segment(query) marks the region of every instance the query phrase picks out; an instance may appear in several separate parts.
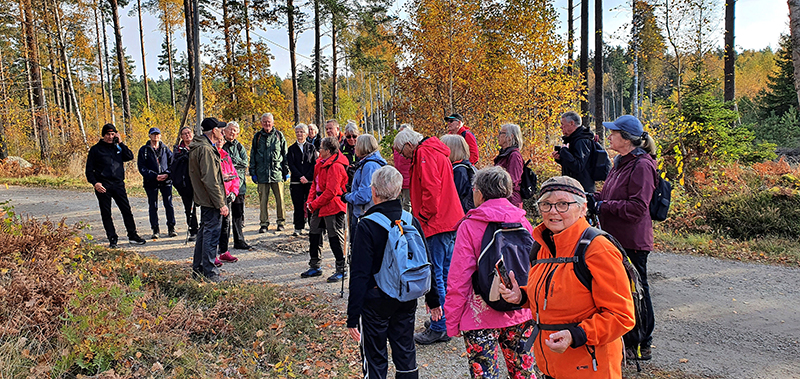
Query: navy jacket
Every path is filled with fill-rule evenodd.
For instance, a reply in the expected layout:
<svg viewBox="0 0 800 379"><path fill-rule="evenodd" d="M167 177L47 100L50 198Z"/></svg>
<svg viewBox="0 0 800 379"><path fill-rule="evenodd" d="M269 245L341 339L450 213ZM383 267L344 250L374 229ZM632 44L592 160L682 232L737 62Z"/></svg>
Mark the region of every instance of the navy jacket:
<svg viewBox="0 0 800 379"><path fill-rule="evenodd" d="M351 273L349 284L350 291L348 305L347 328L357 327L364 303L370 300L365 298L368 290L378 286L373 276L379 272L383 261L384 250L388 240L388 231L376 223L370 220L363 220L358 223L353 239L359 243L352 245ZM365 213L368 215L377 212L381 213L391 220L397 220L401 218L402 207L399 199L395 199L374 205ZM435 275L431 264L431 289L425 296L426 304L431 308L440 307L440 301L435 286ZM418 230L424 241L425 237L418 220L414 217L413 226ZM430 252L426 245L429 261L431 261ZM384 292L378 291L384 296L389 297Z"/></svg>
<svg viewBox="0 0 800 379"><path fill-rule="evenodd" d="M133 160L133 153L124 143L114 144L105 143L102 139L90 149L87 159L85 174L88 182L94 185L99 182L105 186L112 185L124 186L125 171L123 163L129 161Z"/></svg>
<svg viewBox="0 0 800 379"><path fill-rule="evenodd" d="M171 185L171 177L162 182L157 181L157 176L161 174L170 174L169 168L172 162L173 155L169 148L162 142L159 142L158 149L153 149L149 141L145 145L140 148L138 152L137 165L139 171L143 177L143 183L145 187L154 187L160 185Z"/></svg>
<svg viewBox="0 0 800 379"><path fill-rule="evenodd" d="M472 192L473 185L472 180L475 174L475 168L468 159L457 162L453 162L453 175L455 184L463 210L465 213L471 209L475 208Z"/></svg>

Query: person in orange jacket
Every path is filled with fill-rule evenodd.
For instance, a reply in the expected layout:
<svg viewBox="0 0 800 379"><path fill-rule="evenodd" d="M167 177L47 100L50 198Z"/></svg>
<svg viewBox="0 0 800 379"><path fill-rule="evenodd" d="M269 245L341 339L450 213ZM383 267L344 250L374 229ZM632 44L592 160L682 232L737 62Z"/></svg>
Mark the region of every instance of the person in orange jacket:
<svg viewBox="0 0 800 379"><path fill-rule="evenodd" d="M634 309L627 275L622 263L622 255L608 238L596 238L590 243L585 253L585 261L592 275L591 290L587 289L576 276L572 261L565 261L572 257L584 231L590 227L585 218L587 207L583 188L577 180L564 176L552 178L543 183L537 204L544 221L533 230L533 237L541 246L535 259L567 258L559 262L534 263L530 269L527 286L519 288L513 273L510 274L512 285L511 290L500 285L500 292L505 300L531 309L535 322L533 347L537 365L546 378L562 379L577 378L622 378L621 367L623 356L622 336L635 326Z"/></svg>
<svg viewBox="0 0 800 379"><path fill-rule="evenodd" d="M314 176L306 205L310 215L309 228L310 256L309 269L302 273L300 277L307 278L323 275L320 266L323 229L327 231L330 245L336 261L336 272L327 279L328 283L342 281L347 274L344 254L345 232L345 216L346 206L341 197L346 192L348 159L339 151L339 143L335 137L327 137L322 140L318 158L314 171Z"/></svg>

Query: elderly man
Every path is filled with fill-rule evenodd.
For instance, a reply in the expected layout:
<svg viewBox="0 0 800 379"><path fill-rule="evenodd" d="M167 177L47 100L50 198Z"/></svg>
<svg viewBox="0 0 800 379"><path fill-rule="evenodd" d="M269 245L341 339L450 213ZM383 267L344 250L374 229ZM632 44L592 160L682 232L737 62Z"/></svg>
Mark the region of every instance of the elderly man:
<svg viewBox="0 0 800 379"><path fill-rule="evenodd" d="M474 165L476 165L479 159L479 152L475 135L470 131L468 127L464 125L464 119L460 114L456 113L444 118L446 124L448 129L448 134L454 134L461 135L466 141L469 147L469 161Z"/></svg>
<svg viewBox="0 0 800 379"><path fill-rule="evenodd" d="M340 146L340 149L343 142L344 136L340 130L340 126L337 120L331 119L326 121L325 125L326 137L335 137Z"/></svg>
<svg viewBox="0 0 800 379"><path fill-rule="evenodd" d="M146 241L138 235L125 187L124 180L125 173L124 162L133 160L133 153L125 144L121 142L117 130L113 124L107 124L102 127L102 138L89 151L86 164L85 174L88 182L93 185L99 204L103 225L109 241L109 248L117 248L118 239L111 212L111 199L115 201L122 214L130 244L144 245Z"/></svg>
<svg viewBox="0 0 800 379"><path fill-rule="evenodd" d="M169 168L172 162L173 155L169 148L161 142L161 133L159 128L153 126L149 131L149 141L138 150L137 167L143 178L143 186L147 196L149 207L149 219L153 233L152 238L157 240L160 236L160 230L158 216L158 194L161 193L167 219L166 223L169 237L177 236L175 229L176 223L172 201L172 180Z"/></svg>
<svg viewBox="0 0 800 379"><path fill-rule="evenodd" d="M223 148L229 155L239 177L240 183L239 191L231 206L233 237L235 249L247 250L252 247L245 241L243 233L244 215L244 206L246 190L246 186L245 179L248 167L248 156L245 147L237 140L240 130L238 122L229 122L223 133L225 140Z"/></svg>
<svg viewBox="0 0 800 379"><path fill-rule="evenodd" d="M276 231L282 231L284 227L285 217L283 200L284 194L284 182L289 171L286 158L287 152L287 144L284 135L274 127L274 119L272 113L265 113L261 118L262 129L253 136L250 158L249 173L254 183L257 183L260 203L260 226L259 233L265 233L269 228L268 207L270 190L274 194L276 206L277 226Z"/></svg>
<svg viewBox="0 0 800 379"><path fill-rule="evenodd" d="M590 193L595 192L595 183L591 176L590 171L589 163L592 152L594 148L594 134L587 128L581 125L582 121L580 116L574 111L565 112L561 117L561 123L563 146L556 146L557 150L551 153L554 161L562 166L562 175L571 177L579 181L585 190Z"/></svg>
<svg viewBox="0 0 800 379"><path fill-rule="evenodd" d="M411 170L410 190L413 215L420 221L429 248L436 281L436 288L443 306L447 285L447 279L455 242L457 224L464 216L459 197L454 182L452 165L449 159L450 149L436 137L423 138L422 134L407 128L396 135L392 146L404 156L412 160ZM449 341L446 329L445 314L440 320L432 320L429 328L414 336L416 342L423 345Z"/></svg>
<svg viewBox="0 0 800 379"><path fill-rule="evenodd" d="M222 130L226 127L226 123L219 121L215 118L205 118L201 124L203 133L195 136L190 144L189 161L189 174L194 192L194 202L201 208L201 219L193 257L193 273L196 277L203 278L215 283L222 280L219 271L215 265L215 260L221 232L221 218L229 215L229 210L226 204L224 184L221 169L221 156L213 141L223 141Z"/></svg>

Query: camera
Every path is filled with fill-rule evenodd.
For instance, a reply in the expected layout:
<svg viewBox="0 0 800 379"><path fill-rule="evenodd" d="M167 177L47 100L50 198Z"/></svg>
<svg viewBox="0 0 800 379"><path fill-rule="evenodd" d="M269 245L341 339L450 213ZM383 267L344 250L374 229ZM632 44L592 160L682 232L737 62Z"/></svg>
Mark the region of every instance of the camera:
<svg viewBox="0 0 800 379"><path fill-rule="evenodd" d="M114 145L115 144L119 144L120 142L119 137L115 136L113 140Z"/></svg>

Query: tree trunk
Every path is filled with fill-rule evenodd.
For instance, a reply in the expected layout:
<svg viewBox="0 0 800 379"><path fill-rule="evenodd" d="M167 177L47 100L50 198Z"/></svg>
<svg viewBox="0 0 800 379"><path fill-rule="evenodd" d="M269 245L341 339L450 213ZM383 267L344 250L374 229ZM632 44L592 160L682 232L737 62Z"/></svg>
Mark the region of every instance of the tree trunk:
<svg viewBox="0 0 800 379"><path fill-rule="evenodd" d="M32 105L33 110L40 151L40 158L49 165L50 162L50 151L48 127L45 113L45 103L38 51L39 49L35 33L33 13L30 0L21 0L21 5L23 13L23 25L25 32L26 48L30 66L30 78L32 90Z"/></svg>
<svg viewBox="0 0 800 379"><path fill-rule="evenodd" d="M3 60L3 52L0 46L0 160L7 159L8 155L7 145L5 135L5 130L7 119L6 105L8 97L5 72L5 68Z"/></svg>
<svg viewBox="0 0 800 379"><path fill-rule="evenodd" d="M337 77L337 29L336 20L334 16L333 18L331 33L332 57L332 79L331 87L332 93L332 117L337 118L338 116L338 106Z"/></svg>
<svg viewBox="0 0 800 379"><path fill-rule="evenodd" d="M574 61L574 4L574 0L568 0L568 32L567 36L568 36L567 42L568 46L568 55L567 74L571 75L573 71Z"/></svg>
<svg viewBox="0 0 800 379"><path fill-rule="evenodd" d="M800 0L788 0L790 23L790 32L792 48L792 57L794 69L794 80L799 103L800 101Z"/></svg>
<svg viewBox="0 0 800 379"><path fill-rule="evenodd" d="M225 70L227 78L228 86L230 90L230 102L236 102L236 95L234 90L235 86L235 82L233 64L233 49L231 36L229 10L228 12L229 4L229 0L222 0L223 22L223 31L225 46L225 60L226 66Z"/></svg>
<svg viewBox="0 0 800 379"><path fill-rule="evenodd" d="M124 132L127 136L131 117L130 110L129 85L127 75L127 70L125 63L124 47L122 41L121 27L119 17L119 9L117 0L108 0L112 13L115 34L117 59L120 81L120 87L122 99Z"/></svg>
<svg viewBox="0 0 800 379"><path fill-rule="evenodd" d="M639 118L639 104L638 102L639 94L638 90L639 86L639 57L640 35L639 31L640 29L640 16L637 12L636 4L636 0L632 0L632 11L633 17L632 21L633 67L633 90L631 106L632 113L635 117Z"/></svg>
<svg viewBox="0 0 800 379"><path fill-rule="evenodd" d="M173 114L176 110L176 104L175 87L174 74L172 48L172 25L167 21L165 16L165 36L167 47L168 69L169 78L170 96L171 106L173 110ZM163 12L167 12L166 8Z"/></svg>
<svg viewBox="0 0 800 379"><path fill-rule="evenodd" d="M184 12L186 40L187 47L186 47L188 67L188 79L190 83L194 83L194 52L193 31L192 27L193 21L193 5L192 0L184 0Z"/></svg>
<svg viewBox="0 0 800 379"><path fill-rule="evenodd" d="M147 72L146 67L146 57L144 43L144 39L142 21L142 17L141 0L137 0L138 20L139 24L140 40L142 59L142 64L145 96L147 109L149 110L151 105L149 87Z"/></svg>
<svg viewBox="0 0 800 379"><path fill-rule="evenodd" d="M247 56L248 76L251 93L255 91L253 84L253 79L252 52L251 35L250 37L251 25L249 15L249 0L244 0L244 9L245 31L246 48ZM253 116L253 121L255 118Z"/></svg>
<svg viewBox="0 0 800 379"><path fill-rule="evenodd" d="M321 46L320 39L321 35L320 4L319 5L320 0L314 0L315 14L315 64L315 101L316 105L315 116L315 121L317 125L322 125L322 115L323 109L322 94L321 79L322 81L321 72Z"/></svg>
<svg viewBox="0 0 800 379"><path fill-rule="evenodd" d="M681 109L682 99L681 95L682 93L682 58L672 33L670 22L670 13L671 9L669 4L669 0L666 0L664 9L666 22L665 23L665 29L667 33L667 39L673 49L674 55L677 79L676 93L677 99L677 107L679 111ZM800 91L797 96L800 98Z"/></svg>
<svg viewBox="0 0 800 379"><path fill-rule="evenodd" d="M111 123L116 125L115 116L115 107L111 74L107 38L105 18L101 11L101 17L103 32L103 36L104 50L105 52L104 57L105 63L108 82L107 83L108 87L109 101L111 113Z"/></svg>
<svg viewBox="0 0 800 379"><path fill-rule="evenodd" d="M588 124L589 111L588 96L588 55L589 33L589 26L588 22L589 18L589 9L588 0L581 0L581 41L580 72L582 85L581 90L581 112L583 119L583 126Z"/></svg>
<svg viewBox="0 0 800 379"><path fill-rule="evenodd" d="M287 0L287 9L288 29L291 73L292 89L293 119L295 125L299 124L299 109L298 88L296 64L296 36L294 16L295 8L294 10L293 0ZM317 126L321 128L322 124Z"/></svg>
<svg viewBox="0 0 800 379"><path fill-rule="evenodd" d="M95 25L96 33L98 64L100 76L100 81L101 93L103 105L103 116L107 115L108 109L106 99L105 77L104 73L102 53L100 44L100 40L99 23L98 16L97 7L94 7Z"/></svg>
<svg viewBox="0 0 800 379"><path fill-rule="evenodd" d="M603 82L603 7L602 0L595 0L595 59L594 63L595 81L595 133L599 136L600 140L604 140L604 128L602 124L604 119Z"/></svg>
<svg viewBox="0 0 800 379"><path fill-rule="evenodd" d="M53 2L53 10L60 49L59 48L65 69L66 75L67 87L73 110L75 112L83 141L88 150L89 148L81 111L75 91L71 73L71 66L66 53L66 47L61 29L60 18L60 8ZM66 128L63 124L61 128Z"/></svg>

